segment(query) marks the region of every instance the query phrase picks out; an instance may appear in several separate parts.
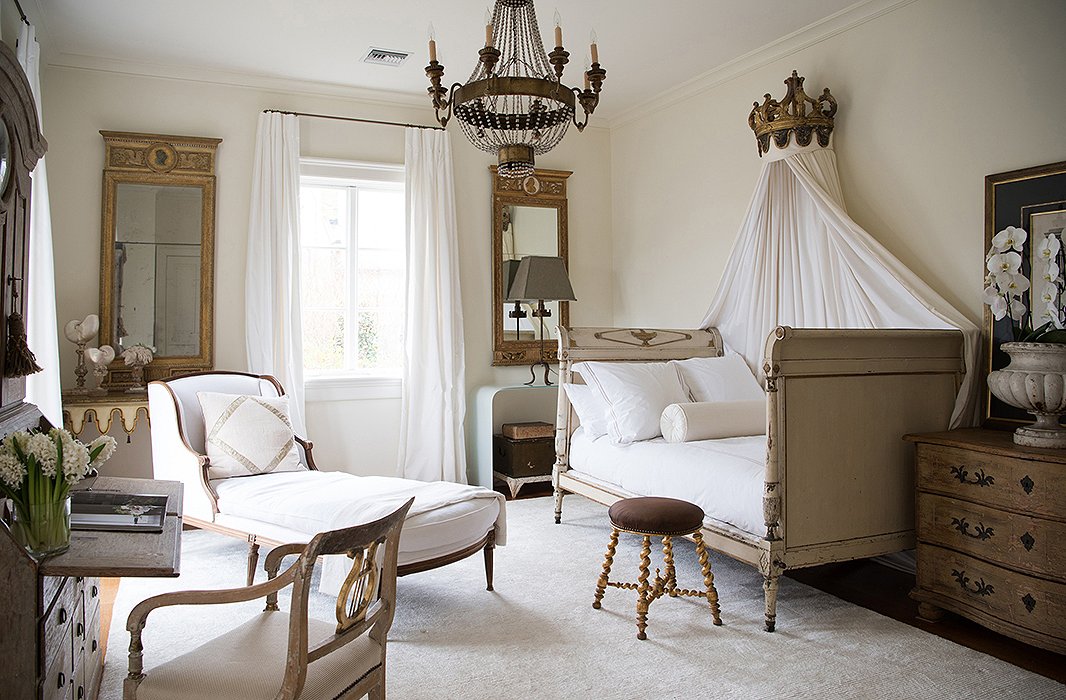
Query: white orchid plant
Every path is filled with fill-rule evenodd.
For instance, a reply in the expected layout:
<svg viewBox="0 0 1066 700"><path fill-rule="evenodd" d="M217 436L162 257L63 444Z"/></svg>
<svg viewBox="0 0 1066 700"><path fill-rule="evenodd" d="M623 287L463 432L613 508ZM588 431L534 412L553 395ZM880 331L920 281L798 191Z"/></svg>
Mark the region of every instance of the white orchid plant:
<svg viewBox="0 0 1066 700"><path fill-rule="evenodd" d="M1025 342L1066 343L1066 313L1062 301L1066 255L1059 237L1049 234L1035 244L1036 258L1041 263L1040 268L1030 271L1031 277L1041 281L1039 299L1034 298L1030 309L1023 297L1031 288L1030 278L1022 272L1022 254L1028 234L1023 228L1008 226L994 236L986 258L986 271L983 300L990 309L996 322L1009 316L1013 340Z"/></svg>

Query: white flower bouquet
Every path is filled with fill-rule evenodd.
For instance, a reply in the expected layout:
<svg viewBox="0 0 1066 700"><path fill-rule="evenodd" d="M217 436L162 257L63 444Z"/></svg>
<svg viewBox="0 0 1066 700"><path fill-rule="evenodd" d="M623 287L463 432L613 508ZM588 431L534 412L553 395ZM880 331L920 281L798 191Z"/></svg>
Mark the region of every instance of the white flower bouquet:
<svg viewBox="0 0 1066 700"><path fill-rule="evenodd" d="M32 553L39 556L61 552L69 546L70 533L69 516L69 491L71 486L91 474L115 452L117 442L109 436L101 436L87 445L77 440L67 430L53 429L46 433L21 431L10 434L0 442L0 493L13 503L11 530L16 538Z"/></svg>
<svg viewBox="0 0 1066 700"><path fill-rule="evenodd" d="M1036 259L1040 261L1040 269L1030 270L1030 277L1024 273L1022 254L1028 234L1024 229L1008 226L993 237L991 247L986 256L986 271L983 299L997 321L1009 317L1013 340L1023 342L1066 343L1066 311L1063 307L1064 268L1066 268L1066 254L1058 237L1049 234L1035 244ZM1024 295L1033 288L1031 305L1025 304Z"/></svg>

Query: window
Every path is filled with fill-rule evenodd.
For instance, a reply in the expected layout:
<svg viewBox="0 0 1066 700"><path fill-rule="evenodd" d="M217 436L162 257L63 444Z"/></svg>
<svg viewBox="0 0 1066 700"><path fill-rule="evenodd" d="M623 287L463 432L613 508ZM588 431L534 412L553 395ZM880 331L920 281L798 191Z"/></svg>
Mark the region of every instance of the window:
<svg viewBox="0 0 1066 700"><path fill-rule="evenodd" d="M300 195L301 237L301 287L304 367L307 378L347 376L399 376L402 370L405 284L405 204L402 167L376 166L303 158Z"/></svg>

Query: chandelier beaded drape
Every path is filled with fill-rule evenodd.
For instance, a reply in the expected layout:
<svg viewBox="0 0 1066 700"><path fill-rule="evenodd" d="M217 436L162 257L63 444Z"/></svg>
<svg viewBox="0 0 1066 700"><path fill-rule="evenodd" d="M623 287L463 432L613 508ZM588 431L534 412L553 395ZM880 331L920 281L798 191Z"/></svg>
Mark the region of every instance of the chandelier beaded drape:
<svg viewBox="0 0 1066 700"><path fill-rule="evenodd" d="M832 142L826 149L814 142L807 146L770 147L750 205L725 268L723 279L700 326L719 328L727 346L744 357L753 370L760 371L766 336L778 325L821 328L956 328L964 332L966 372L951 420L951 427L974 425L977 420L976 360L980 341L980 330L905 266L846 213Z"/></svg>

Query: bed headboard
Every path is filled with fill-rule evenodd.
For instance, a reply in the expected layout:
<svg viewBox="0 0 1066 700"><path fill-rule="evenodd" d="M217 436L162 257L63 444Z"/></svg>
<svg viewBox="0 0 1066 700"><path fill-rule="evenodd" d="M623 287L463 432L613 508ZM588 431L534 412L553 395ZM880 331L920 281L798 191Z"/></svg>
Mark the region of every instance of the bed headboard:
<svg viewBox="0 0 1066 700"><path fill-rule="evenodd" d="M584 327L578 328L559 327L559 359L562 371L569 371L574 363L588 360L609 361L642 361L649 362L698 357L714 357L723 355L721 336L717 329L672 329Z"/></svg>

